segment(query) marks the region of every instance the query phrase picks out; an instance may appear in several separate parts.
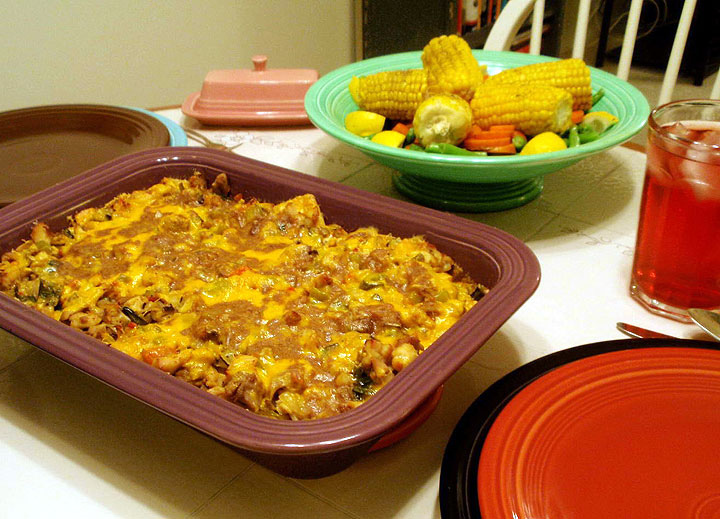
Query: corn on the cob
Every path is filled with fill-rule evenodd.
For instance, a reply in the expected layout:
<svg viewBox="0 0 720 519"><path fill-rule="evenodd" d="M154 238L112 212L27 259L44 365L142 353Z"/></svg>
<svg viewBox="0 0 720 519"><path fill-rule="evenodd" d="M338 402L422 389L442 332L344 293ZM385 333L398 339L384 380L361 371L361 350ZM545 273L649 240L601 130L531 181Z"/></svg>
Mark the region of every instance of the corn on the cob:
<svg viewBox="0 0 720 519"><path fill-rule="evenodd" d="M413 122L413 127L416 136L423 147L436 143L458 144L465 138L470 129L472 122L472 113L468 102L458 96L450 94L442 94L428 97L417 109Z"/></svg>
<svg viewBox="0 0 720 519"><path fill-rule="evenodd" d="M424 48L421 57L427 75L428 89L428 95L441 94L455 94L468 101L472 98L477 85L483 81L483 75L482 70L466 41L456 34L440 36L432 39Z"/></svg>
<svg viewBox="0 0 720 519"><path fill-rule="evenodd" d="M417 108L426 96L427 84L427 79L425 71L421 69L411 69L409 70L387 71L377 73L362 77L353 77L350 82L349 89L352 97L361 110L378 113L390 119L408 121L412 119Z"/></svg>
<svg viewBox="0 0 720 519"><path fill-rule="evenodd" d="M477 89L470 103L473 115L473 122L485 129L492 125L512 124L527 135L531 136L547 131L561 134L571 126L572 96L564 90L546 85L523 85L515 83L492 83L486 82Z"/></svg>
<svg viewBox="0 0 720 519"><path fill-rule="evenodd" d="M503 83L546 84L560 88L570 93L573 98L573 110L589 110L592 105L592 97L590 73L589 69L582 59L575 58L563 60L533 64L505 70L486 79L487 83Z"/></svg>

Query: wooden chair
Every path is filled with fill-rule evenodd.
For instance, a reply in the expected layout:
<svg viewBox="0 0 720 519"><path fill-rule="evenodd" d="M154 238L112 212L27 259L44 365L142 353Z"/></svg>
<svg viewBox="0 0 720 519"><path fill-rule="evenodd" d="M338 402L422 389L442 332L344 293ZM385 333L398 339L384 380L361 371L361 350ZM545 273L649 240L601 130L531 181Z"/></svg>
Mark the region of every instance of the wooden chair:
<svg viewBox="0 0 720 519"><path fill-rule="evenodd" d="M509 50L513 39L532 11L530 54L539 54L542 35L543 18L545 7L545 0L510 0L497 18L490 32L483 48L487 50ZM659 97L656 104L660 105L670 101L676 83L683 54L697 0L685 0L663 81ZM630 8L616 75L623 80L628 79L639 23L643 0L632 0ZM572 57L584 58L591 0L579 0L579 7L572 49ZM720 72L714 83L710 96L714 99L720 98Z"/></svg>

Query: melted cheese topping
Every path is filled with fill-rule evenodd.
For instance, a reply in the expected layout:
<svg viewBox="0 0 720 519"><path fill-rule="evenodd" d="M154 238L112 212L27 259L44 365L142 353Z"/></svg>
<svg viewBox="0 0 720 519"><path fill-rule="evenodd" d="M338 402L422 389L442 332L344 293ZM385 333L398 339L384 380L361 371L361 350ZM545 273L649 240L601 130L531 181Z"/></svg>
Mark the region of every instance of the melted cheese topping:
<svg viewBox="0 0 720 519"><path fill-rule="evenodd" d="M30 240L1 257L0 288L5 293L132 356L210 392L259 413L280 418L301 419L331 416L360 405L418 356L469 309L484 289L462 274L459 266L420 237L401 239L367 227L348 232L338 226L326 224L313 195L305 195L277 204L225 197L227 182L222 174L209 190L199 174L187 179L167 179L147 189L120 195L103 207L83 210L74 216L65 230L53 234L43 223L34 227Z"/></svg>

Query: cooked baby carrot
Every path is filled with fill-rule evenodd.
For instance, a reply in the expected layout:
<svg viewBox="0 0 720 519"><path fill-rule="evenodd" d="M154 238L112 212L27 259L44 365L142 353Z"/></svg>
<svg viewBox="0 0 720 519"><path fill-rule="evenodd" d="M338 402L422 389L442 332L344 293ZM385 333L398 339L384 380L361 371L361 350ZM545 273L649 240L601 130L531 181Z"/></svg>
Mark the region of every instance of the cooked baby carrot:
<svg viewBox="0 0 720 519"><path fill-rule="evenodd" d="M465 139L470 138L477 138L478 134L484 131L480 126L476 124L472 124L470 129Z"/></svg>
<svg viewBox="0 0 720 519"><path fill-rule="evenodd" d="M506 131L486 130L475 133L472 138L484 140L485 139L499 139L503 138L512 139L513 132Z"/></svg>
<svg viewBox="0 0 720 519"><path fill-rule="evenodd" d="M487 152L490 155L498 155L496 154L509 155L516 154L517 152L516 148L514 144L510 143L502 146L498 146L488 149Z"/></svg>
<svg viewBox="0 0 720 519"><path fill-rule="evenodd" d="M500 131L507 132L511 133L515 131L515 125L509 124L507 125L491 125L489 128L490 131Z"/></svg>
<svg viewBox="0 0 720 519"><path fill-rule="evenodd" d="M580 124L583 120L585 113L583 110L576 110L571 112L571 120L573 124Z"/></svg>
<svg viewBox="0 0 720 519"><path fill-rule="evenodd" d="M508 137L491 139L476 139L478 138L465 139L464 144L465 148L476 151L479 150L487 150L491 148L508 145L512 142L509 136Z"/></svg>
<svg viewBox="0 0 720 519"><path fill-rule="evenodd" d="M407 136L408 133L411 127L407 125L402 123L397 123L393 126L392 130Z"/></svg>

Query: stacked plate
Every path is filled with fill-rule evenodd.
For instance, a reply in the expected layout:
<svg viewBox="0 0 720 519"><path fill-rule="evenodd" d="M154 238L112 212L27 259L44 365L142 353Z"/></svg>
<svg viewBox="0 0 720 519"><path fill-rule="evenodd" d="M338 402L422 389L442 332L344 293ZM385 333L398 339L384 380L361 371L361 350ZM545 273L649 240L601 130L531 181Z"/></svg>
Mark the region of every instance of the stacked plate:
<svg viewBox="0 0 720 519"><path fill-rule="evenodd" d="M651 517L657 519L686 517L699 519L720 517L720 348L719 343L687 340L641 339L596 343L565 350L524 365L496 382L471 405L456 427L444 455L440 483L440 501L443 518L530 519Z"/></svg>
<svg viewBox="0 0 720 519"><path fill-rule="evenodd" d="M141 109L99 105L73 104L34 107L0 113L0 161L2 168L0 179L0 206L8 204L110 160L136 151L165 146L183 146L187 144L187 138L181 127L163 116Z"/></svg>

